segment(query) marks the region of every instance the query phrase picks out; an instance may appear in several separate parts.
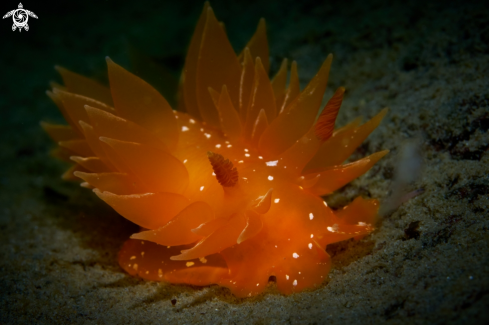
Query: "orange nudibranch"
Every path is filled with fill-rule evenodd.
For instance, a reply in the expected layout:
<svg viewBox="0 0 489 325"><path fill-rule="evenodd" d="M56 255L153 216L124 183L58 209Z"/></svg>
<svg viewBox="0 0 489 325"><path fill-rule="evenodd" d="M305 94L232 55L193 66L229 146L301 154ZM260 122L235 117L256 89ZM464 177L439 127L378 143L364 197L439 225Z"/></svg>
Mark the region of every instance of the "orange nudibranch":
<svg viewBox="0 0 489 325"><path fill-rule="evenodd" d="M330 258L324 249L328 244L372 233L379 205L377 200L358 198L341 210L332 211L321 197L329 194L368 171L387 151L378 152L354 162L343 164L356 148L379 124L386 113L385 109L362 126L358 120L334 131L334 124L344 96L344 88L340 87L317 117L327 84L332 58L331 53L304 90L300 90L296 62L291 63L290 82L286 85L288 65L286 59L273 79L269 78L269 56L265 20L261 20L255 33L242 52L237 56L208 3L206 3L191 40L181 80L179 111L174 110L152 86L107 58L110 88L62 68L58 68L65 86L56 85L48 94L59 108L69 125L55 125L42 122L42 127L59 146L54 152L57 157L76 163L62 176L67 179L79 179L122 216L140 226L141 230L126 241L119 254L119 265L129 273L149 280L202 285L217 284L228 288L238 297L253 296L263 291L271 276L275 276L279 292L288 294L320 286L330 269Z"/></svg>

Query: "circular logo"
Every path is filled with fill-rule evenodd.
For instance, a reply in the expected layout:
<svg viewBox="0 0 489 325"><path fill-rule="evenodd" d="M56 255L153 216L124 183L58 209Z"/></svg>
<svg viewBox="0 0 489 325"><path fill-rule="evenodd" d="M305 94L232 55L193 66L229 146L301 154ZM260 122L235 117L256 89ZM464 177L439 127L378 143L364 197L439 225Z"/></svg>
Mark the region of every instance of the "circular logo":
<svg viewBox="0 0 489 325"><path fill-rule="evenodd" d="M21 9L17 9L13 15L13 20L16 26L19 27L23 27L27 24L28 18L28 16L25 10Z"/></svg>

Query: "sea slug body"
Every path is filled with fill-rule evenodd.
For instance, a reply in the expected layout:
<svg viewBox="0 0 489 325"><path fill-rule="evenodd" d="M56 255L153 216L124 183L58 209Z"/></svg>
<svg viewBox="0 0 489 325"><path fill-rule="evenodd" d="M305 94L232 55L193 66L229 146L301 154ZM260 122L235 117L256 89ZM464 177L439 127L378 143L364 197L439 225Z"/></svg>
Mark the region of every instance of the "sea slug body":
<svg viewBox="0 0 489 325"><path fill-rule="evenodd" d="M93 189L96 195L124 217L140 226L141 230L125 242L119 254L119 264L126 272L149 280L200 285L217 284L228 288L238 297L254 296L264 290L271 276L275 276L278 290L286 295L319 286L330 269L330 258L325 250L326 245L350 238L359 238L372 232L378 208L378 201L359 197L342 209L333 212L320 197L331 193L369 170L387 151L378 152L355 162L342 164L378 125L387 111L383 111L361 126L359 119L334 131L334 123L344 95L344 88L340 87L328 102L317 119L327 82L332 59L330 54L304 90L300 90L296 63L292 63L287 87L288 64L286 59L272 80L268 77L269 59L265 22L261 20L255 33L241 54L236 55L210 6L206 2L190 44L181 80L179 110L173 110L164 98L146 82L107 59L110 89L65 69L58 68L65 86L55 86L48 94L59 108L70 126L42 123L43 128L59 145L53 154L76 164L63 175L64 179L83 179L82 186Z"/></svg>

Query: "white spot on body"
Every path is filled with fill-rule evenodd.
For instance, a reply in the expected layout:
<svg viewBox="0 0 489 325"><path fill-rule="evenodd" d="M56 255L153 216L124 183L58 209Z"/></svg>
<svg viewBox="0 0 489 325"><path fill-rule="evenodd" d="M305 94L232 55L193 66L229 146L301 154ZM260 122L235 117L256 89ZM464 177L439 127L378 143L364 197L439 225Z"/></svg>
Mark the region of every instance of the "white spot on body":
<svg viewBox="0 0 489 325"><path fill-rule="evenodd" d="M211 134L205 133L203 134L205 135L207 139L211 138Z"/></svg>
<svg viewBox="0 0 489 325"><path fill-rule="evenodd" d="M250 154L246 153L245 156L246 157L250 157Z"/></svg>
<svg viewBox="0 0 489 325"><path fill-rule="evenodd" d="M294 280L293 285L293 286L297 286L297 280Z"/></svg>
<svg viewBox="0 0 489 325"><path fill-rule="evenodd" d="M309 249L312 249L313 246L312 243L309 243L308 245Z"/></svg>
<svg viewBox="0 0 489 325"><path fill-rule="evenodd" d="M182 126L181 131L184 132L188 131L190 129L186 126Z"/></svg>
<svg viewBox="0 0 489 325"><path fill-rule="evenodd" d="M272 161L266 162L267 167L268 166L277 166L278 162L278 160L274 160L276 161Z"/></svg>
<svg viewBox="0 0 489 325"><path fill-rule="evenodd" d="M276 198L278 199L274 199L274 203L279 203L280 202L280 198Z"/></svg>
<svg viewBox="0 0 489 325"><path fill-rule="evenodd" d="M215 148L216 147L217 148L221 148L221 144L216 144Z"/></svg>
<svg viewBox="0 0 489 325"><path fill-rule="evenodd" d="M289 280L289 276L287 275L286 274L286 279Z"/></svg>
<svg viewBox="0 0 489 325"><path fill-rule="evenodd" d="M269 181L272 181L274 179L273 176L269 175L268 178Z"/></svg>
<svg viewBox="0 0 489 325"><path fill-rule="evenodd" d="M309 213L309 219L312 220L314 219L314 217L313 213Z"/></svg>
<svg viewBox="0 0 489 325"><path fill-rule="evenodd" d="M338 226L339 225L335 224L331 227L327 227L327 230L331 232L337 232L338 230Z"/></svg>
<svg viewBox="0 0 489 325"><path fill-rule="evenodd" d="M195 124L195 120L193 119L189 119L189 121L191 124Z"/></svg>
<svg viewBox="0 0 489 325"><path fill-rule="evenodd" d="M300 256L298 254L294 252L292 255L294 259L295 257L296 259Z"/></svg>
<svg viewBox="0 0 489 325"><path fill-rule="evenodd" d="M200 189L200 191L203 191L204 187L205 186L201 186Z"/></svg>

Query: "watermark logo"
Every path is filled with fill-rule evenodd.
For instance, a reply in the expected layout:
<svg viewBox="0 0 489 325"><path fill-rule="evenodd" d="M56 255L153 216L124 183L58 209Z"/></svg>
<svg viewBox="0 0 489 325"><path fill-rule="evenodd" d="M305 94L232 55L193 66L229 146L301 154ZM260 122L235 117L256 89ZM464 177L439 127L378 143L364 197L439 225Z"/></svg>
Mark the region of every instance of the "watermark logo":
<svg viewBox="0 0 489 325"><path fill-rule="evenodd" d="M27 32L29 29L29 27L27 23L28 21L29 16L37 19L38 17L31 11L23 9L23 7L22 3L19 3L18 8L9 12L3 16L3 19L7 18L11 16L13 17L13 20L12 31L16 31L17 27L20 33L23 27Z"/></svg>

